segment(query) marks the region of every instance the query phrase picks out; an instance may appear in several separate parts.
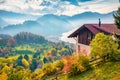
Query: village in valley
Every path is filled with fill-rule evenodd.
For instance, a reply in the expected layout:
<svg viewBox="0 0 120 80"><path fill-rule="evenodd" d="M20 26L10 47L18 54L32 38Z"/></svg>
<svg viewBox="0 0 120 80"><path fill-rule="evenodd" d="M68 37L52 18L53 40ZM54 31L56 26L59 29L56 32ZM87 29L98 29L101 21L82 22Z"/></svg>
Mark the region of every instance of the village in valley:
<svg viewBox="0 0 120 80"><path fill-rule="evenodd" d="M104 0L64 0L60 0L56 1L52 0L20 0L16 1L14 0L8 1L10 0L1 0L0 3L0 80L120 80L120 22L120 6L118 6L120 2L119 0L113 1L111 0L107 2ZM104 6L102 5L106 6L104 10L102 10L98 7ZM84 8L87 12L81 13ZM108 7L108 4L113 5ZM106 9L106 13L104 13L105 11ZM96 7L94 6L99 5Z"/></svg>

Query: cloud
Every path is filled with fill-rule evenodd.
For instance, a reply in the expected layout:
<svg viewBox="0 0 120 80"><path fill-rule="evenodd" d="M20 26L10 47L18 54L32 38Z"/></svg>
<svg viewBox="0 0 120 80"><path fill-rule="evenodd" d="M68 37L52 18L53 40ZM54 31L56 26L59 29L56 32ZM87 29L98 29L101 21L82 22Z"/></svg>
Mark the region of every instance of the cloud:
<svg viewBox="0 0 120 80"><path fill-rule="evenodd" d="M119 1L117 0L0 0L0 10L4 10L16 12L28 14L37 15L53 14L60 15L66 15L71 16L77 14L78 14L88 11L94 12L103 13L103 14L108 13L112 11L117 10L117 9L119 5Z"/></svg>
<svg viewBox="0 0 120 80"><path fill-rule="evenodd" d="M64 41L65 42L74 43L75 45L76 41L74 38L69 38L67 37L79 28L76 28L72 30L64 33L62 35L60 38L60 40Z"/></svg>

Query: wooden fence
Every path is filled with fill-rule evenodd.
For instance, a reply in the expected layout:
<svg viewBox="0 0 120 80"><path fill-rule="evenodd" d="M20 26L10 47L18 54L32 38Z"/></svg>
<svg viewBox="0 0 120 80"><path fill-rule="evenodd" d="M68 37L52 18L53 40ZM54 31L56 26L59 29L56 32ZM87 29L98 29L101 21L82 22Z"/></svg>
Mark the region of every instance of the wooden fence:
<svg viewBox="0 0 120 80"><path fill-rule="evenodd" d="M107 56L103 56L103 58L99 57L101 58L91 59L90 61L91 65L96 65L100 64L100 63L105 61L108 60L108 54Z"/></svg>

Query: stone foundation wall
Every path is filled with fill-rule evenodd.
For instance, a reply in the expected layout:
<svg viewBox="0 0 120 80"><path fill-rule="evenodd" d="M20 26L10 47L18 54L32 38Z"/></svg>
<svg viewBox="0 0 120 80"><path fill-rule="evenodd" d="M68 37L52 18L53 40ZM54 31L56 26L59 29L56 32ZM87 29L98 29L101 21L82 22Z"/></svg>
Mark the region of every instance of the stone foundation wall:
<svg viewBox="0 0 120 80"><path fill-rule="evenodd" d="M82 44L79 43L77 46L78 50L78 54L82 54L83 53L88 56L90 55L90 46Z"/></svg>

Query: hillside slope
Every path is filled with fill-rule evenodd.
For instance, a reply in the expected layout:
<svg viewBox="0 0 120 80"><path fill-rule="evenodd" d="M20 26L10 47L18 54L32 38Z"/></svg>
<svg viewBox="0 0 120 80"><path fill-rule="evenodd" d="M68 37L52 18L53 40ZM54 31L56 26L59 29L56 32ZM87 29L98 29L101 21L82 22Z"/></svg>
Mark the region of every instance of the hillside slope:
<svg viewBox="0 0 120 80"><path fill-rule="evenodd" d="M119 77L120 73L120 62L108 62L104 63L100 65L94 69L93 70L89 70L78 75L72 77L68 77L68 75L62 74L58 75L58 80L120 80L120 75ZM52 76L53 77L50 77L46 80L51 80L56 76Z"/></svg>

